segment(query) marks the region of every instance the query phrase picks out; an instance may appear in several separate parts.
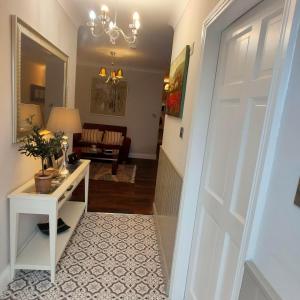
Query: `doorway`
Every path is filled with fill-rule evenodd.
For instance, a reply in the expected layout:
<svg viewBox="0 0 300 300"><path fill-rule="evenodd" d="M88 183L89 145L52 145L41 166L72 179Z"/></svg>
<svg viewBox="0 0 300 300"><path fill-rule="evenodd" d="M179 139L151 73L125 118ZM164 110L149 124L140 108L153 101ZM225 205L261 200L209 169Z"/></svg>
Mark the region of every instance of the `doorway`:
<svg viewBox="0 0 300 300"><path fill-rule="evenodd" d="M260 147L266 115L270 102L269 94L272 78L274 64L280 37L280 31L282 23L282 1L264 1L231 25L222 33L217 71L208 134L204 164L199 196L201 200L197 215L197 224L195 228L189 283L187 293L191 298L207 300L216 299L228 300L232 298L235 283L239 270L239 262L246 220L250 210L254 208L251 204L251 196L254 188L256 168L260 155Z"/></svg>
<svg viewBox="0 0 300 300"><path fill-rule="evenodd" d="M197 207L202 205L201 200L198 204L198 191L200 187L200 178L202 174L211 105L211 100L213 96L215 76L216 72L221 33L240 16L246 13L262 1L250 0L245 1L241 0L229 1L225 0L220 2L206 19L203 25L200 80L197 89L190 140L190 146L188 150L186 172L182 192L180 213L178 223L174 256L171 278L170 293L171 299L183 299L186 289L185 281L187 276L190 256L191 242L194 235L193 230L197 216L195 212ZM286 88L288 83L295 43L293 38L297 31L297 20L298 8L293 0L280 1L284 8L282 26L280 30L280 37L271 86L269 98L271 99L270 107L268 107L263 128L263 137L260 149L259 169L255 176L256 188L251 197L251 206L255 205L258 212L262 210L266 192L271 173L280 121L286 98ZM243 265L246 257L250 257L253 252L253 247L248 247L256 237L257 228L261 215L252 209L246 221L242 243L242 248L238 264L239 271L235 281L233 299L237 299L243 271ZM194 255L195 247L194 245L192 255ZM189 272L190 277L192 272Z"/></svg>

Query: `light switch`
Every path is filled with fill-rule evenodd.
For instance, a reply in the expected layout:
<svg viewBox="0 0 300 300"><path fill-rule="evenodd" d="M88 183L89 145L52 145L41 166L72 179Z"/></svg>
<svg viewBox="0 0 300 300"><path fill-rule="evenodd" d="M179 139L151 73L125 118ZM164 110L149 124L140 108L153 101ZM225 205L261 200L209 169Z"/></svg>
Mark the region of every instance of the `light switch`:
<svg viewBox="0 0 300 300"><path fill-rule="evenodd" d="M182 127L180 127L180 131L179 136L181 138L183 138L184 130L184 128Z"/></svg>
<svg viewBox="0 0 300 300"><path fill-rule="evenodd" d="M299 207L300 207L300 180L299 180L296 193L294 201L294 204Z"/></svg>

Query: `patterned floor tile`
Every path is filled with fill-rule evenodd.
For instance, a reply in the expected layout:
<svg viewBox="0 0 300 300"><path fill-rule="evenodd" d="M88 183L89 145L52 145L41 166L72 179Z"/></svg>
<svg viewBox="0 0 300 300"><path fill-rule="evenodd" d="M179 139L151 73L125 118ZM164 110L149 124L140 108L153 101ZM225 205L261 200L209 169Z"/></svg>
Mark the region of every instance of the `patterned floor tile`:
<svg viewBox="0 0 300 300"><path fill-rule="evenodd" d="M46 300L68 299L73 300L81 299L102 300L160 300L167 299L160 263L153 219L152 216L92 213L86 213L81 219L57 267L56 283L52 284L49 279L49 273L44 271L18 271L15 278L8 286L7 290L0 295L0 299L33 300L41 299Z"/></svg>

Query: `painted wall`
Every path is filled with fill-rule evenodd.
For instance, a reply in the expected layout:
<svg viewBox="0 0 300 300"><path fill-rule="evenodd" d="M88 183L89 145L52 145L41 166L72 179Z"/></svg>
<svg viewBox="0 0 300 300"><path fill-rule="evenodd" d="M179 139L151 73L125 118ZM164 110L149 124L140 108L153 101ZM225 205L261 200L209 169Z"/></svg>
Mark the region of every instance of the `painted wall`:
<svg viewBox="0 0 300 300"><path fill-rule="evenodd" d="M197 80L200 68L199 62L201 41L202 22L217 2L217 0L205 0L201 1L195 0L190 0L181 18L175 28L172 53L172 61L179 54L186 45L192 45L194 42L194 52L190 58L189 68L186 91L184 110L182 119L177 118L170 116L166 116L163 142L162 146L179 173L183 176L185 167L190 128L194 102L195 96L196 96ZM180 127L184 127L184 135L182 140L179 136Z"/></svg>
<svg viewBox="0 0 300 300"><path fill-rule="evenodd" d="M99 115L90 113L91 83L93 77L97 76L98 72L98 66L89 66L77 65L76 95L76 107L80 110L81 122L87 122L114 125L126 126L128 131L128 136L132 139L131 150L131 156L145 158L155 159L158 134L159 119L161 107L161 96L163 80L163 72L149 72L141 70L124 69L124 74L128 83L128 92L125 117L120 117Z"/></svg>
<svg viewBox="0 0 300 300"><path fill-rule="evenodd" d="M9 260L9 207L7 197L8 193L31 178L35 172L39 169L39 162L22 156L17 151L18 146L12 144L12 103L11 58L11 24L10 15L17 15L27 23L39 32L69 56L67 102L71 107L74 103L76 61L77 41L77 29L71 22L57 1L51 0L2 0L0 3L0 63L1 67L0 78L0 144L1 153L0 160L0 232L1 239L0 248L0 282L3 277L3 271L7 265ZM23 237L27 237L35 227L35 218L31 216L26 216L21 218L21 233ZM56 20L51 22L48 20Z"/></svg>
<svg viewBox="0 0 300 300"><path fill-rule="evenodd" d="M166 116L162 148L176 170L181 177L184 177L188 145L189 141L192 117L195 106L196 94L198 90L198 82L200 66L201 53L201 44L202 24L204 20L216 4L218 0L190 0L175 28L172 53L172 60L178 55L187 44L194 45L193 52L190 59L183 116L181 120L170 116ZM177 255L176 259L171 259L173 267L171 274L170 299L175 300L180 300L184 298L185 282L185 276L187 272L189 244L191 241L194 222L195 204L192 199L186 199L186 203L182 203L182 199L176 198L179 201L174 201L170 196L169 201L163 205L167 208L167 212L161 215L161 219L159 231L164 232L168 230L177 234L177 238L183 237L179 247L175 242L176 236L172 235L169 239L169 242L165 244L163 251L170 256ZM177 224L183 214L185 217L184 224L178 231ZM197 194L195 186L199 178L193 178L190 187ZM184 127L184 134L183 139L179 138L180 127ZM158 199L164 196L155 194L155 198ZM173 275L175 270L176 276Z"/></svg>
<svg viewBox="0 0 300 300"><path fill-rule="evenodd" d="M300 173L300 141L299 137L300 119L300 103L299 99L300 89L299 84L300 72L299 68L300 62L300 39L298 36L297 46L293 66L292 77L289 88L286 106L283 115L278 141L276 154L273 167L272 176L260 227L254 258L255 263L282 299L287 300L299 300L300 288L299 282L300 274L300 258L299 254L300 244L300 208L293 204Z"/></svg>

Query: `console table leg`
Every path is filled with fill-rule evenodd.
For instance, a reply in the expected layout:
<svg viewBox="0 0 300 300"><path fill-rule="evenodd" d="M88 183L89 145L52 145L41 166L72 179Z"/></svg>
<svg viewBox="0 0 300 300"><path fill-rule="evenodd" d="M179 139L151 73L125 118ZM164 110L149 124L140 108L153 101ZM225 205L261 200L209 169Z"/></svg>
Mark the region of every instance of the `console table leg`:
<svg viewBox="0 0 300 300"><path fill-rule="evenodd" d="M15 267L17 251L18 232L19 226L19 214L15 212L13 208L11 206L10 213L10 239L11 237L10 246L10 279L13 280L15 275Z"/></svg>
<svg viewBox="0 0 300 300"><path fill-rule="evenodd" d="M112 164L112 175L116 175L117 173L118 166L118 162L117 161L113 161Z"/></svg>
<svg viewBox="0 0 300 300"><path fill-rule="evenodd" d="M89 187L89 167L88 165L87 171L85 175L85 212L87 212L88 206L88 195L89 189L88 191Z"/></svg>
<svg viewBox="0 0 300 300"><path fill-rule="evenodd" d="M53 283L55 282L56 262L56 249L57 229L57 211L54 207L49 215L49 229L50 237L49 235L50 243L50 259L51 271L50 269L51 277L51 282Z"/></svg>

